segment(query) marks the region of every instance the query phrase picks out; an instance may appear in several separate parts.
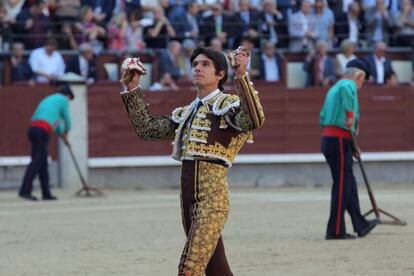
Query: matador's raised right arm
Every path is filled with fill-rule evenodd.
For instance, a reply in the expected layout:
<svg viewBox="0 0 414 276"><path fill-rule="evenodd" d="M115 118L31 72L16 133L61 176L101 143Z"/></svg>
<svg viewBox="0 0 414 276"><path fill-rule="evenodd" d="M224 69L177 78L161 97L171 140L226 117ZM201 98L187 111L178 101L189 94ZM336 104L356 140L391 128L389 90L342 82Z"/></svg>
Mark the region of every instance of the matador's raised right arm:
<svg viewBox="0 0 414 276"><path fill-rule="evenodd" d="M143 94L139 87L127 93L121 93L122 99L129 118L131 124L139 138L149 141L172 139L175 135L175 129L179 126L172 121L171 117L167 116L162 116L158 118L154 118L149 111L149 104L145 99Z"/></svg>

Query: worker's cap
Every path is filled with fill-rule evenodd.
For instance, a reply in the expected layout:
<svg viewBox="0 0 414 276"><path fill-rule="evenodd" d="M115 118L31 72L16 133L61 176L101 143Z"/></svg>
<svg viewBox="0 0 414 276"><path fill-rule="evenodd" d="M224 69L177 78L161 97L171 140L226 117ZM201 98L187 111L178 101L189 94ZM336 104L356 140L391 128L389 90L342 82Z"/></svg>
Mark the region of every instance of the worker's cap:
<svg viewBox="0 0 414 276"><path fill-rule="evenodd" d="M368 80L370 76L368 68L368 66L364 60L360 59L354 59L350 61L349 61L346 66L348 68L356 68L361 70L365 72L365 79Z"/></svg>

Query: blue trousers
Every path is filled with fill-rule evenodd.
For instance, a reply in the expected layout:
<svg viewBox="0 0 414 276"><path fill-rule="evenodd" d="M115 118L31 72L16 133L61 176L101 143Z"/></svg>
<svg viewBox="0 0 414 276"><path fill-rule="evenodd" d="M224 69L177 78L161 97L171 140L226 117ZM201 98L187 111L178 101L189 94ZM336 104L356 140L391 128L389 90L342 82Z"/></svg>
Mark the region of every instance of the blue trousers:
<svg viewBox="0 0 414 276"><path fill-rule="evenodd" d="M345 234L346 230L344 217L345 211L348 211L352 221L354 231L359 232L368 226L368 223L365 218L361 213L360 208L356 181L353 172L353 146L351 140L339 137L322 137L321 142L321 150L325 157L331 171L333 182L331 197L330 215L327 228L327 235L337 236Z"/></svg>
<svg viewBox="0 0 414 276"><path fill-rule="evenodd" d="M33 186L33 182L34 178L38 175L40 180L42 193L43 197L47 197L51 195L50 190L49 183L48 162L47 164L48 150L48 144L50 139L50 135L46 131L41 128L35 127L30 127L28 130L28 137L31 143L31 162L26 169L22 184L19 193L27 195L31 194Z"/></svg>

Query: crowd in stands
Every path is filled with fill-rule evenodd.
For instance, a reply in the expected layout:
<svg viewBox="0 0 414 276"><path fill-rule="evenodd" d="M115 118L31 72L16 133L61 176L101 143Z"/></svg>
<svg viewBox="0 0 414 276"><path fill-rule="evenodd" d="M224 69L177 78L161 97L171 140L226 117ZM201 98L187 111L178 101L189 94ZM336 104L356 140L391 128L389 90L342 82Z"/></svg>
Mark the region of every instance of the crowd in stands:
<svg viewBox="0 0 414 276"><path fill-rule="evenodd" d="M332 84L343 72L346 62L354 58L358 49L372 49L372 54L363 57L371 67L372 83L396 85L398 80L390 62L386 57L387 47L407 47L414 50L414 10L413 0L212 0L4 0L0 4L0 49L5 52L10 51L13 81L50 82L60 77L66 72L73 72L85 77L90 84L96 81L96 64L93 57L107 51L118 53L133 53L151 50L157 54L159 75L153 84L152 89L178 89L177 81L190 79L191 75L189 58L193 49L200 44L212 47L223 52L244 44L252 53L248 69L252 78L280 82L284 77L282 52L308 52L303 69L308 75L306 86L326 86ZM61 54L61 50L79 51L79 55L65 61ZM25 50L30 53L27 59L24 54Z"/></svg>

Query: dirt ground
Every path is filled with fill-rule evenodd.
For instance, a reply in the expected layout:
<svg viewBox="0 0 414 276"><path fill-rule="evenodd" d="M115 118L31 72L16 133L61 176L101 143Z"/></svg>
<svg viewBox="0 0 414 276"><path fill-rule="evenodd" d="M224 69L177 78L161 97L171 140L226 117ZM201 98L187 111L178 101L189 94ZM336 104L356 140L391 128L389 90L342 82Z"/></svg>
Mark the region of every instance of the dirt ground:
<svg viewBox="0 0 414 276"><path fill-rule="evenodd" d="M185 241L180 216L178 190L137 191L133 190L123 191L106 190L103 198L77 198L67 191L57 189L58 202L29 202L18 199L15 192L0 191L0 276L28 275L32 276L86 275L90 276L123 275L164 276L176 275L179 257ZM367 237L350 241L324 241L324 234L329 210L330 190L325 188L232 189L232 204L229 219L223 233L228 259L235 275L263 276L270 275L414 275L414 185L393 187L374 187L376 198L380 207L406 220L409 224L404 227L398 226L380 225ZM360 191L362 209L367 210L370 205L365 191ZM348 232L352 231L351 223L347 220Z"/></svg>

